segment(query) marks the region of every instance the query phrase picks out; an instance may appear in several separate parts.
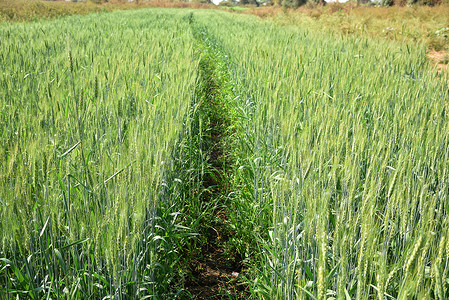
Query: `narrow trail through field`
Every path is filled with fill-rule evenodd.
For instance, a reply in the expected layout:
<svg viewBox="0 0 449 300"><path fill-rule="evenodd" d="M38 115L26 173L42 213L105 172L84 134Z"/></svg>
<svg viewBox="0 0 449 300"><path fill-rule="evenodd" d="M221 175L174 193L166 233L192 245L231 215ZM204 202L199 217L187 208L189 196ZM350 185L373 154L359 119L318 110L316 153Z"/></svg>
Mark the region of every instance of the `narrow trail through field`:
<svg viewBox="0 0 449 300"><path fill-rule="evenodd" d="M207 158L206 164L207 168L202 179L202 191L198 197L200 201L212 207L211 217L202 220L208 224L203 224L204 232L199 232L203 239L200 243L200 255L191 259L189 267L192 276L185 282L185 288L193 299L245 299L245 288L239 281L239 276L242 269L241 257L229 250L228 241L233 232L230 228L227 213L228 196L231 191L232 157L227 147L231 136L232 114L229 110L229 103L226 103L232 92L229 86L227 71L217 52L210 43L206 29L195 24L191 14L190 21L195 38L198 42L197 52L201 57L199 68L200 78L198 93L201 103L201 119L205 122L201 133L202 139L200 148Z"/></svg>

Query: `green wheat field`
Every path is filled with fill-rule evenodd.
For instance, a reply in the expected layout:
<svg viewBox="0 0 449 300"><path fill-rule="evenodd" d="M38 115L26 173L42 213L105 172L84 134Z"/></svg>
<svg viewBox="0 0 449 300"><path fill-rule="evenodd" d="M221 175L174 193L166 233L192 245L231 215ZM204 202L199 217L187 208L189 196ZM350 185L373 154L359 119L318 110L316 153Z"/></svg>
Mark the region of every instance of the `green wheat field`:
<svg viewBox="0 0 449 300"><path fill-rule="evenodd" d="M238 261L238 293L224 292L220 299L449 299L449 93L447 75L437 73L426 60L425 45L333 34L313 28L277 24L252 16L221 11L154 8L100 13L24 23L4 23L0 25L0 299L198 299L187 285L195 275L190 265L202 256L208 229L226 233L223 255Z"/></svg>

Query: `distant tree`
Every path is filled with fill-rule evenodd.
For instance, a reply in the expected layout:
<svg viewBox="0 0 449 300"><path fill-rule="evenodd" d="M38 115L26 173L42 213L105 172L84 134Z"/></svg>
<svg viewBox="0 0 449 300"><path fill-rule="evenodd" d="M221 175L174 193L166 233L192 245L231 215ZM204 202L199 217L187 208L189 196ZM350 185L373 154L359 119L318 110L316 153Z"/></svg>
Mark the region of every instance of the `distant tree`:
<svg viewBox="0 0 449 300"><path fill-rule="evenodd" d="M233 7L237 4L233 1L226 0L222 1L218 4L220 6L229 7Z"/></svg>
<svg viewBox="0 0 449 300"><path fill-rule="evenodd" d="M319 5L323 5L322 6L326 5L326 4L325 0L309 0L309 1Z"/></svg>
<svg viewBox="0 0 449 300"><path fill-rule="evenodd" d="M212 3L212 0L194 0L191 2L202 3L208 4Z"/></svg>
<svg viewBox="0 0 449 300"><path fill-rule="evenodd" d="M262 2L260 2L257 0L239 0L238 4L241 5L256 5L258 8Z"/></svg>
<svg viewBox="0 0 449 300"><path fill-rule="evenodd" d="M300 6L304 5L307 1L308 0L282 0L282 7L287 8L291 8L295 9L299 7Z"/></svg>
<svg viewBox="0 0 449 300"><path fill-rule="evenodd" d="M392 0L381 0L380 2L381 6L392 6L394 3L394 1Z"/></svg>

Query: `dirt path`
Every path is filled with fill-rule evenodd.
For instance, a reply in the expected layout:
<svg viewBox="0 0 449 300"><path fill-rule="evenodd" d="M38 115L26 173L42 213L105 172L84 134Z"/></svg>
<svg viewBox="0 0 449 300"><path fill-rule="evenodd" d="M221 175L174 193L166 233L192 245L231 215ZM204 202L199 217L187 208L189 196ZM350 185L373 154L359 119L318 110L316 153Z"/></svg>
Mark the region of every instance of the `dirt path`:
<svg viewBox="0 0 449 300"><path fill-rule="evenodd" d="M429 50L427 53L428 60L435 64L437 69L439 73L443 72L447 72L449 69L449 53L444 51L437 51Z"/></svg>
<svg viewBox="0 0 449 300"><path fill-rule="evenodd" d="M228 196L232 189L231 185L232 167L232 155L228 153L230 138L233 132L229 129L232 124L232 113L227 108L229 99L233 97L232 92L227 81L229 77L227 71L216 50L208 41L206 29L196 25L192 15L190 24L194 35L198 42L198 53L202 57L199 65L201 82L198 89L198 95L203 104L201 108L202 114L201 118L205 123L202 135L202 152L207 154L207 169L202 180L202 191L199 197L199 201L211 204L213 208L211 217L204 219L202 228L207 228L201 234L204 239L199 255L190 258L190 275L185 284L185 288L190 294L193 299L248 299L246 288L241 279L242 264L240 256L233 252L229 242L230 238L233 234L227 212Z"/></svg>

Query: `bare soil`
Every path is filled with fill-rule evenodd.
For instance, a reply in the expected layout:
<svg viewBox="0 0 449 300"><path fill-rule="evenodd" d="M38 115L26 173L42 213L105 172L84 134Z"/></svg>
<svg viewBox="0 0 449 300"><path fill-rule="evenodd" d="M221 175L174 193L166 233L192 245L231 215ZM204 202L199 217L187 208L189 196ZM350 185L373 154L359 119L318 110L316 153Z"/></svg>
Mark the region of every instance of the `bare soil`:
<svg viewBox="0 0 449 300"><path fill-rule="evenodd" d="M433 63L434 63L439 73L443 72L447 72L449 69L449 52L445 51L439 51L429 50L427 53L427 58Z"/></svg>

